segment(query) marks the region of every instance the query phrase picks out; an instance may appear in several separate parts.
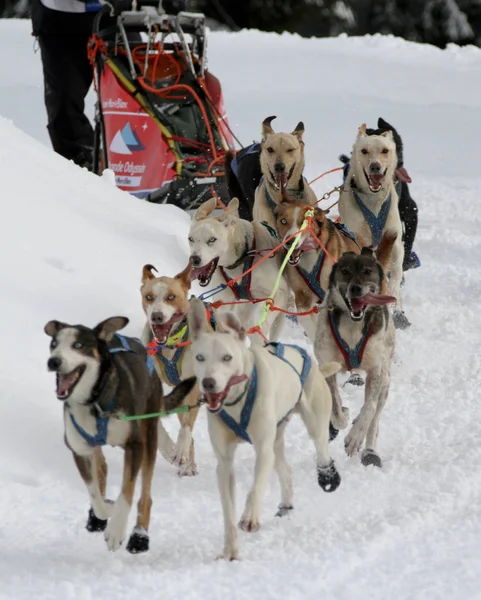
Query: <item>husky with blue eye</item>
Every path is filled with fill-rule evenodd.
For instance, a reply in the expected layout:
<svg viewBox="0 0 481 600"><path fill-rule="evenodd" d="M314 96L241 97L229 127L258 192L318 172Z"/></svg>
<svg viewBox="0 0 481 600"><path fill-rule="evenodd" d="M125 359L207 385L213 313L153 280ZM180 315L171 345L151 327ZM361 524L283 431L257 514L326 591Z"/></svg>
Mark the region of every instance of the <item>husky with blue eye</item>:
<svg viewBox="0 0 481 600"><path fill-rule="evenodd" d="M252 443L256 456L254 481L238 527L247 532L256 532L260 526L260 511L265 489L273 467L277 470L281 491L281 502L276 516L284 516L293 509L293 500L291 470L284 456L284 430L293 413L299 413L316 450L317 482L325 492L333 492L340 485L340 476L329 452L329 432L331 416L331 394L324 378L334 375L342 366L335 362L324 365L321 369L302 347L278 343L272 343L247 349L245 342L246 333L236 316L231 312L217 313L217 326L215 332L207 321L204 305L199 299L192 299L188 320L191 333L194 371L207 407L209 436L217 459L217 474L224 519L224 548L219 558L233 560L238 558L238 542L236 525L234 456L237 445L243 442ZM334 427L347 427L347 419L343 414L333 420Z"/></svg>
<svg viewBox="0 0 481 600"><path fill-rule="evenodd" d="M168 396L163 397L161 381L155 372L153 363L140 340L116 333L127 325L128 319L124 317L114 317L101 322L93 329L80 325L71 325L54 320L47 323L44 329L46 334L51 337L50 354L47 364L48 370L56 373L56 396L64 404L64 425L65 443L72 453L77 468L88 490L91 506L86 527L90 531L103 531L108 548L114 552L120 547L126 536L127 521L131 509L137 476L141 472L142 483L136 524L127 544L127 550L132 553L146 552L149 547L148 529L152 504L151 485L156 458L159 421L158 417L136 420L125 420L120 417L140 416L178 408L196 383L195 377L182 381ZM105 499L107 466L101 447L105 445L121 447L124 451L124 465L121 491L115 502Z"/></svg>

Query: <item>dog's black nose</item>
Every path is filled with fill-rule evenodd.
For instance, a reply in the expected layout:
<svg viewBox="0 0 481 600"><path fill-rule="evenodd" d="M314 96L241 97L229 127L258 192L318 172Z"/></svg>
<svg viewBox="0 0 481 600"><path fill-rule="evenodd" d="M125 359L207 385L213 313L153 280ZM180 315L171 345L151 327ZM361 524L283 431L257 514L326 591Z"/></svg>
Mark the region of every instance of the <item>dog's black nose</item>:
<svg viewBox="0 0 481 600"><path fill-rule="evenodd" d="M196 255L192 255L191 257L192 265L195 267L199 267L201 263L201 259L200 257Z"/></svg>
<svg viewBox="0 0 481 600"><path fill-rule="evenodd" d="M284 173L285 171L285 165L282 163L277 163L274 165L274 169L275 173Z"/></svg>
<svg viewBox="0 0 481 600"><path fill-rule="evenodd" d="M163 324L164 319L163 314L164 313L158 312L154 312L151 316L151 323L154 324Z"/></svg>
<svg viewBox="0 0 481 600"><path fill-rule="evenodd" d="M379 174L381 171L381 164L378 162L374 162L370 164L370 173L373 174Z"/></svg>
<svg viewBox="0 0 481 600"><path fill-rule="evenodd" d="M362 296L363 290L362 286L357 284L352 284L350 287L350 291L351 297L358 297Z"/></svg>
<svg viewBox="0 0 481 600"><path fill-rule="evenodd" d="M49 370L52 371L58 371L62 363L61 359L57 357L50 357L47 364Z"/></svg>
<svg viewBox="0 0 481 600"><path fill-rule="evenodd" d="M215 392L216 382L214 378L208 377L210 378L204 378L202 381L202 386L205 392Z"/></svg>

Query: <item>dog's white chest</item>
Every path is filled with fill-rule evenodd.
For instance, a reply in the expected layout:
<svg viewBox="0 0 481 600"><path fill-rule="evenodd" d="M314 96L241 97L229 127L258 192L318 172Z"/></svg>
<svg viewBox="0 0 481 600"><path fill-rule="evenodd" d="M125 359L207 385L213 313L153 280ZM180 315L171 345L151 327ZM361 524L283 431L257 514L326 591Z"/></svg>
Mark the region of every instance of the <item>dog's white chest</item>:
<svg viewBox="0 0 481 600"><path fill-rule="evenodd" d="M98 445L123 446L128 436L130 426L128 422L114 418L110 418L105 422L96 419L90 412L90 408L84 407L75 407L64 411L64 416L65 434L68 445L76 454L82 455L91 454L96 440Z"/></svg>

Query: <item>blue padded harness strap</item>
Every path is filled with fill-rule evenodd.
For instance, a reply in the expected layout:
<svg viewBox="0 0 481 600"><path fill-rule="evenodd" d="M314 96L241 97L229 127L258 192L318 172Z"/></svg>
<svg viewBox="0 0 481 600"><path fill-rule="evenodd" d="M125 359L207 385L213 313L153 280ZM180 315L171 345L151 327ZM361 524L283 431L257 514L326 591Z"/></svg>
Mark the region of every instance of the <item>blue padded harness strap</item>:
<svg viewBox="0 0 481 600"><path fill-rule="evenodd" d="M218 415L224 423L226 425L239 437L249 443L252 443L250 438L246 430L249 424L253 407L257 393L257 370L254 365L250 382L247 389L246 400L242 409L239 423L223 409Z"/></svg>
<svg viewBox="0 0 481 600"><path fill-rule="evenodd" d="M325 257L325 253L323 249L319 254L318 258L312 270L309 272L299 265L296 265L295 269L303 279L307 285L315 295L319 298L322 303L325 297L325 292L320 283L320 276Z"/></svg>
<svg viewBox="0 0 481 600"><path fill-rule="evenodd" d="M81 436L91 447L102 446L107 443L107 429L110 415L115 409L117 401L114 395L103 413L104 416L96 416L96 432L95 436L88 434L77 422L72 413L69 413L73 425L76 430ZM109 353L113 354L121 352L136 352L131 347L127 338L119 334L115 334L115 338L121 343L121 347L113 348L109 348ZM146 362L149 371L149 375L152 375L154 368L154 363L151 357L147 353ZM142 345L142 342L136 338L132 338L140 344Z"/></svg>
<svg viewBox="0 0 481 600"><path fill-rule="evenodd" d="M253 143L253 144L237 152L231 163L231 168L235 176L237 177L239 166L243 159L248 155L260 152L260 143Z"/></svg>
<svg viewBox="0 0 481 600"><path fill-rule="evenodd" d="M363 202L355 190L352 190L354 198L357 204L370 228L372 236L372 245L375 247L379 245L382 237L382 232L385 225L391 204L391 193L384 202L379 212L378 216L375 216Z"/></svg>
<svg viewBox="0 0 481 600"><path fill-rule="evenodd" d="M347 369L350 370L360 367L365 347L372 333L373 321L372 319L365 322L361 338L357 345L353 348L350 347L341 336L333 315L333 311L328 311L328 318L331 332L337 345L344 357Z"/></svg>

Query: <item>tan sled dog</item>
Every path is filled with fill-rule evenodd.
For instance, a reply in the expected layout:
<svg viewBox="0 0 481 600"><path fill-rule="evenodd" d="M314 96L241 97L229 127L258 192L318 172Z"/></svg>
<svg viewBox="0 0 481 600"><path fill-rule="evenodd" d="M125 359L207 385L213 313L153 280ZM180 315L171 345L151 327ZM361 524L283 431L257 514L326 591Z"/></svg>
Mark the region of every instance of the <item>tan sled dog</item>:
<svg viewBox="0 0 481 600"><path fill-rule="evenodd" d="M279 244L274 230L257 221L251 222L239 218L237 198L232 199L227 208L218 216L212 216L217 201L213 198L199 207L193 217L189 235L189 242L193 267L192 278L197 280L202 287L214 289L220 285L228 286L213 297L212 301L241 302L232 306L222 307L217 311L230 310L235 312L244 327L249 328L257 324L264 303L252 301L269 297L271 293L281 265L281 259L279 254L260 262L265 253L258 252L267 249L272 249ZM270 311L261 329L268 340L276 341L279 337L284 319L283 313ZM275 305L283 309L287 308L288 288L287 282L283 276L274 298ZM256 333L250 337L251 343L262 344L264 339ZM228 285L231 281L238 279L233 286Z"/></svg>
<svg viewBox="0 0 481 600"><path fill-rule="evenodd" d="M376 448L380 416L389 394L391 364L394 352L395 336L393 321L386 305L395 301L394 297L382 295L384 290L385 270L391 264L391 255L396 239L395 235L388 233L383 236L375 256L370 248L363 248L360 255L349 252L343 255L332 269L326 301L328 310L320 312L315 347L315 353L320 365L334 361L341 361L346 372L360 367L367 373L364 404L345 439L345 448L349 457L358 452L366 441L361 460L364 465L381 466L381 461ZM348 417L348 408L343 408L335 375L327 379L332 394L333 416L338 418L342 414ZM334 435L336 427L333 421Z"/></svg>
<svg viewBox="0 0 481 600"><path fill-rule="evenodd" d="M281 489L281 502L276 516L282 517L293 510L293 500L291 471L284 454L284 430L293 413L299 413L316 450L317 482L324 492L334 492L342 481L329 452L329 423L331 416L331 396L324 377L333 376L340 368L340 363L329 363L320 368L303 348L277 343L246 349L245 332L234 313L218 313L218 328L214 333L206 320L204 305L195 298L188 318L192 333L192 351L195 358L194 369L202 392L207 403L208 426L211 443L217 459L217 477L224 518L224 549L219 558L233 560L238 558L236 515L234 457L237 445L244 442L251 443L256 455L254 479L239 526L245 532L256 532L260 527L260 512L265 489L273 468L277 471Z"/></svg>
<svg viewBox="0 0 481 600"><path fill-rule="evenodd" d="M315 305L320 305L324 301L333 264L345 252L350 251L359 253L360 249L357 243L344 228L327 218L328 212L316 207L314 211L314 216L309 229L302 233L286 268L286 277L290 287L294 292L297 311L302 312L311 310ZM300 230L308 207L302 202L285 196L275 211L277 233L281 240L285 240ZM298 317L312 344L315 340L317 321L317 314ZM293 239L285 243L286 251L292 243ZM323 247L317 242L316 237L321 242Z"/></svg>
<svg viewBox="0 0 481 600"><path fill-rule="evenodd" d="M148 530L152 503L151 486L157 451L157 439L158 417L138 420L122 420L122 417L138 416L174 409L181 405L195 383L195 378L183 381L167 397L163 398L161 382L154 372L153 363L139 340L117 334L129 321L124 317L113 317L100 323L93 329L80 325L71 325L57 321L49 321L43 330L51 338L48 370L56 373L56 395L64 404L64 438L89 493L91 506L86 527L88 531L103 531L109 550L116 551L124 541L138 473L141 472L142 484L136 524L128 541L127 550L132 553L146 552L149 548ZM105 498L107 471L107 465L101 449L104 445L121 447L124 451L123 479L119 496L114 503Z"/></svg>
<svg viewBox="0 0 481 600"><path fill-rule="evenodd" d="M304 158L304 143L302 139L305 127L301 121L292 133L275 133L270 123L277 117L272 116L265 119L262 125L262 135L260 159L262 178L260 183L256 190L253 211L253 219L259 221L265 221L274 228L275 224L274 210L281 201L284 194L312 205L317 199L314 193L303 176L305 163Z"/></svg>
<svg viewBox="0 0 481 600"><path fill-rule="evenodd" d="M164 383L170 386L178 385L182 380L192 377L193 371L191 345L182 345L191 340L187 326L187 315L190 309L189 296L192 266L190 261L185 270L173 277L156 277L152 271L157 271L153 265L144 265L142 272L142 281L140 290L142 298L142 306L147 318L142 335L142 340L145 345L153 344L157 351L153 356L156 372ZM179 466L179 475L196 475L197 471L192 433L199 409L195 408L178 416L181 427L175 447L167 432L159 431L159 446L164 456ZM195 385L187 397L185 403L190 406L195 406L199 397L198 385ZM172 335L172 343L167 342Z"/></svg>
<svg viewBox="0 0 481 600"><path fill-rule="evenodd" d="M402 269L404 254L404 248L402 240L402 227L398 207L398 197L394 183L394 175L397 164L396 147L391 130L379 135L367 136L365 123L359 129L358 135L353 147L349 170L339 202L339 212L342 222L356 235L362 246L377 247L384 233L388 231L396 235L396 241L393 249L391 263L388 269L389 274L388 293L396 298L394 321L395 327L403 329L411 325L403 311L400 287L403 273Z"/></svg>

